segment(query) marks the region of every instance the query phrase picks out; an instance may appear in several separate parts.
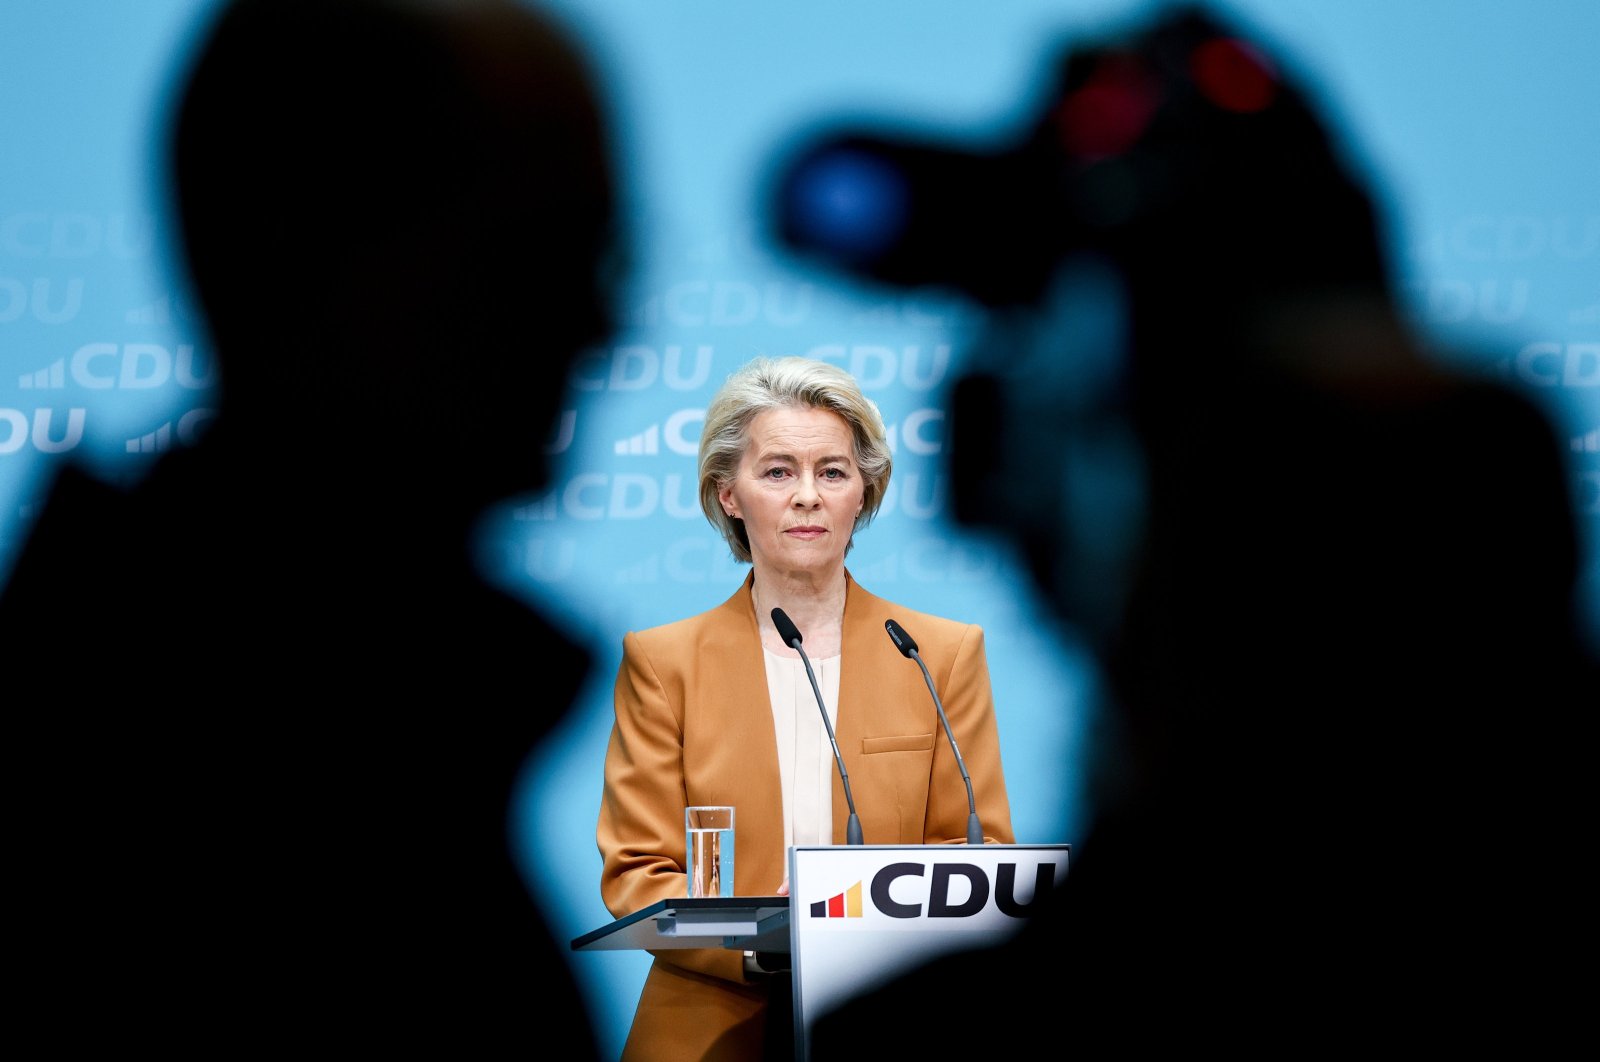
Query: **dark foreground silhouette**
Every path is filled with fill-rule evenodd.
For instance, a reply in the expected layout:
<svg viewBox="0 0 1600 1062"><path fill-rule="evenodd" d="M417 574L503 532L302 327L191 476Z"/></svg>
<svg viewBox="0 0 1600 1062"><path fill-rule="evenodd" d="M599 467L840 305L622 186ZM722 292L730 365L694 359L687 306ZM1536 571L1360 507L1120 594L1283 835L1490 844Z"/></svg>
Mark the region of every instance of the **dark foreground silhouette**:
<svg viewBox="0 0 1600 1062"><path fill-rule="evenodd" d="M1580 861L1592 790L1578 733L1600 702L1600 684L1573 612L1579 556L1572 496L1556 431L1527 397L1446 365L1408 334L1392 298L1374 202L1349 173L1307 98L1265 48L1200 9L1179 9L1134 30L1067 49L1038 122L1017 144L992 153L843 136L797 158L796 181L815 178L846 149L898 167L914 193L899 241L833 243L815 218L784 212L778 231L796 250L891 285L942 284L964 290L1005 322L952 395L952 479L960 518L1005 532L1026 554L1039 590L1096 646L1108 685L1109 717L1095 769L1092 822L1049 906L1007 945L944 957L820 1018L811 1035L812 1058L987 1056L1001 1043L1132 1054L1169 1047L1280 1055L1319 1048L1496 1049L1536 1053L1577 1033L1578 983L1548 952L1593 941ZM1099 332L1060 306L1116 317Z"/></svg>
<svg viewBox="0 0 1600 1062"><path fill-rule="evenodd" d="M563 1057L593 1057L595 1040L565 956L518 871L507 823L512 786L527 754L569 709L590 654L528 605L483 581L473 536L487 506L546 486L554 475L547 452L572 358L611 333L609 268L617 238L606 122L586 65L559 27L523 4L240 0L222 6L186 73L169 143L181 243L221 370L218 415L196 444L165 456L129 490L63 469L0 601L0 635L10 671L37 687L7 698L12 967L20 1019L60 1045L120 1045L207 1056L249 1047L464 1054L537 1050L559 1030Z"/></svg>

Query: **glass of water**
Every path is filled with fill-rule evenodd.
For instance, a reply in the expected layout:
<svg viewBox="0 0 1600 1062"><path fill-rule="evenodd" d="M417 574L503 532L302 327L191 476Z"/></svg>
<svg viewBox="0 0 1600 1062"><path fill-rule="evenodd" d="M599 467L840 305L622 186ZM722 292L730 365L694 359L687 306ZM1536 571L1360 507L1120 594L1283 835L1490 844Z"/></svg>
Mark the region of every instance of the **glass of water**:
<svg viewBox="0 0 1600 1062"><path fill-rule="evenodd" d="M687 896L692 897L734 897L734 864L735 856L734 823L735 808L731 806L690 806L685 808Z"/></svg>

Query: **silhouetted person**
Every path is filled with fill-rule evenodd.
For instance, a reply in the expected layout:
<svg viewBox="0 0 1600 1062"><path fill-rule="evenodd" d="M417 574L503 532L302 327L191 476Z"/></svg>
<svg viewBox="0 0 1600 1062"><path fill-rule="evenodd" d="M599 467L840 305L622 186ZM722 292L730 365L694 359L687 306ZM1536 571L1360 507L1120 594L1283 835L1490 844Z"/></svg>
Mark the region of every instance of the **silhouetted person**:
<svg viewBox="0 0 1600 1062"><path fill-rule="evenodd" d="M1574 594L1580 560L1571 490L1555 430L1528 399L1495 382L1446 367L1408 334L1393 300L1374 208L1302 94L1260 48L1200 10L1174 10L1137 33L1071 48L1038 124L1018 146L994 153L880 154L907 164L913 205L900 247L937 248L950 265L859 245L833 252L835 264L894 283L951 283L989 306L1008 327L953 393L952 479L960 519L1001 529L1022 548L1043 594L1096 645L1108 684L1109 726L1096 767L1091 825L1052 904L1007 946L943 958L822 1018L811 1042L815 1059L961 1053L1054 1036L1069 1049L1129 1052L1174 1045L1273 1053L1377 1043L1532 1051L1574 1035L1579 985L1547 950L1592 941L1582 861L1590 791L1579 736L1600 700L1594 660L1578 632ZM800 250L819 250L803 226L788 231ZM1109 311L1118 326L1098 331L1084 320ZM917 1019L932 1006L973 1020Z"/></svg>
<svg viewBox="0 0 1600 1062"><path fill-rule="evenodd" d="M185 77L171 132L172 181L182 246L220 367L219 414L195 446L172 452L126 492L71 468L61 474L0 602L0 632L13 672L33 674L53 695L8 698L13 907L8 938L19 1013L66 1044L80 1038L183 1053L253 1046L480 1056L485 1050L592 1057L594 1033L558 943L517 869L508 824L510 792L526 756L568 710L591 656L526 603L483 580L474 538L492 504L547 487L554 473L547 453L573 358L612 331L609 272L619 240L607 124L588 65L559 26L523 3L237 0L221 7Z"/></svg>

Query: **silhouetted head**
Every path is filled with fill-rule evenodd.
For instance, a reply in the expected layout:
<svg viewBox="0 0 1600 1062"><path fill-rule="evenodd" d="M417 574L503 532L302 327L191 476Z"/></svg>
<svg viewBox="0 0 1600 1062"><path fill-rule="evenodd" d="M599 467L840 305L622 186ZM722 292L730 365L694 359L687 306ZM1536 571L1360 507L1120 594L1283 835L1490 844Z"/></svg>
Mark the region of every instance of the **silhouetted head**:
<svg viewBox="0 0 1600 1062"><path fill-rule="evenodd" d="M1106 256L1122 275L1136 314L1168 320L1189 314L1188 327L1215 322L1224 328L1307 301L1384 298L1388 284L1379 228L1370 197L1356 179L1313 99L1281 58L1256 37L1197 7L1179 9L1138 34L1075 47L1064 61L1054 102L1035 130L1027 151L1062 158L1059 180L1069 189L1069 244ZM1226 347L1206 352L1208 357L1227 357Z"/></svg>
<svg viewBox="0 0 1600 1062"><path fill-rule="evenodd" d="M334 463L363 461L373 474L400 464L423 491L444 484L475 503L543 487L549 475L545 450L574 357L611 333L613 268L620 239L607 125L590 70L572 41L547 17L514 0L228 0L203 41L179 101L172 139L173 186L187 265L219 358L222 394L220 421L279 422L280 431Z"/></svg>

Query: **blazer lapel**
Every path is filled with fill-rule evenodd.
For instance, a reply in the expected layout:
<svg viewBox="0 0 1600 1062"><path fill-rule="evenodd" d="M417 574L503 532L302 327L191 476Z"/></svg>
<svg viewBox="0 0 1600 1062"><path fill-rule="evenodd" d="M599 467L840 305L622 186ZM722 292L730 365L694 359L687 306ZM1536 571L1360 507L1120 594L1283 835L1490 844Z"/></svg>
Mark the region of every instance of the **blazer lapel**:
<svg viewBox="0 0 1600 1062"><path fill-rule="evenodd" d="M768 896L787 875L782 802L771 799L779 784L779 767L765 663L751 595L753 572L736 593L720 606L715 617L714 634L704 647L706 673L717 682L718 695L707 700L707 708L714 704L721 717L717 726L727 745L717 761L728 765L718 770L719 782L733 795L730 802L736 807L736 835L739 839L735 875L742 893Z"/></svg>

